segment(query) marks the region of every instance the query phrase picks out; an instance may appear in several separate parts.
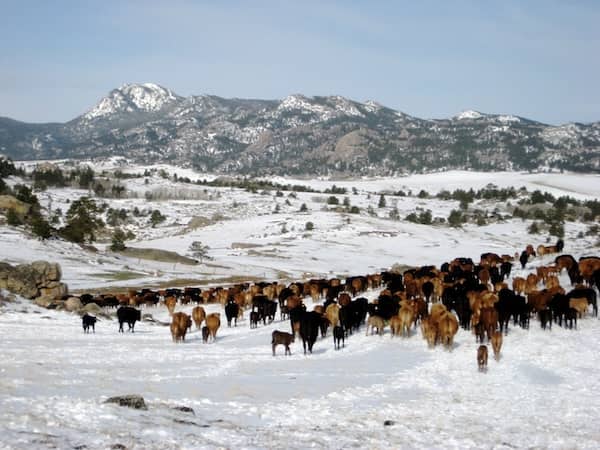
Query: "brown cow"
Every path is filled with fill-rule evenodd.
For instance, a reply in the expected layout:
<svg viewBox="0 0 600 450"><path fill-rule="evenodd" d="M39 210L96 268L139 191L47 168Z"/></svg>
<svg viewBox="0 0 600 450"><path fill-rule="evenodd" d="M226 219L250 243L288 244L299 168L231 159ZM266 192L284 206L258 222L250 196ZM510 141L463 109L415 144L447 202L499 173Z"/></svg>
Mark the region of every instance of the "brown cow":
<svg viewBox="0 0 600 450"><path fill-rule="evenodd" d="M486 371L487 367L488 357L488 350L486 345L480 345L477 351L477 358L478 368L480 372Z"/></svg>
<svg viewBox="0 0 600 450"><path fill-rule="evenodd" d="M577 266L577 263L573 256L569 255L562 255L555 258L555 263L557 267L557 271L560 273L563 269L570 271L573 267Z"/></svg>
<svg viewBox="0 0 600 450"><path fill-rule="evenodd" d="M531 292L536 291L539 280L536 274L531 273L526 277L525 293L528 294Z"/></svg>
<svg viewBox="0 0 600 450"><path fill-rule="evenodd" d="M348 306L351 302L351 298L349 294L345 292L341 292L338 297L338 302L340 307Z"/></svg>
<svg viewBox="0 0 600 450"><path fill-rule="evenodd" d="M339 323L339 307L336 303L332 303L328 305L326 309L325 314L331 325L334 329Z"/></svg>
<svg viewBox="0 0 600 450"><path fill-rule="evenodd" d="M569 307L575 309L579 318L583 318L586 313L587 313L588 309L588 302L587 298L583 297L584 298L571 298L569 301Z"/></svg>
<svg viewBox="0 0 600 450"><path fill-rule="evenodd" d="M491 341L492 346L495 360L499 362L500 356L500 352L502 345L503 341L503 337L502 332L498 331L494 331L492 334Z"/></svg>
<svg viewBox="0 0 600 450"><path fill-rule="evenodd" d="M432 322L430 317L424 317L421 321L421 329L423 337L425 338L427 342L429 347L432 348L435 346L437 339L437 327Z"/></svg>
<svg viewBox="0 0 600 450"><path fill-rule="evenodd" d="M380 317L375 315L369 317L367 322L367 326L366 335L369 335L369 327L371 331L371 335L376 330L378 335L382 336L384 332L385 323L383 319Z"/></svg>
<svg viewBox="0 0 600 450"><path fill-rule="evenodd" d="M187 329L191 327L192 321L190 316L185 313L181 312L173 313L170 329L174 343L185 341Z"/></svg>
<svg viewBox="0 0 600 450"><path fill-rule="evenodd" d="M437 324L442 315L446 313L447 311L446 307L441 303L437 303L432 305L429 317L431 318L431 323L437 326Z"/></svg>
<svg viewBox="0 0 600 450"><path fill-rule="evenodd" d="M216 339L216 335L218 330L220 326L220 313L212 313L207 315L205 321L209 331L209 335L212 339L213 343Z"/></svg>
<svg viewBox="0 0 600 450"><path fill-rule="evenodd" d="M595 271L600 269L600 257L581 257L578 265L579 271L584 280L591 284L592 280L592 276Z"/></svg>
<svg viewBox="0 0 600 450"><path fill-rule="evenodd" d="M478 335L481 343L483 340L484 334L486 334L489 342L493 333L496 329L498 325L498 312L495 308L491 307L486 307L481 309L480 314L480 318L478 326Z"/></svg>
<svg viewBox="0 0 600 450"><path fill-rule="evenodd" d="M440 341L448 350L452 350L454 336L455 336L458 330L459 326L458 319L451 312L446 312L440 319L438 323L438 332Z"/></svg>
<svg viewBox="0 0 600 450"><path fill-rule="evenodd" d="M167 307L170 316L173 316L177 301L176 297L172 296L170 296L165 298L165 306Z"/></svg>
<svg viewBox="0 0 600 450"><path fill-rule="evenodd" d="M514 277L512 282L513 290L516 294L521 295L525 292L526 282L525 278L519 277Z"/></svg>
<svg viewBox="0 0 600 450"><path fill-rule="evenodd" d="M206 316L205 309L201 306L197 306L193 308L192 313L192 317L197 329L201 329L201 325L204 320Z"/></svg>
<svg viewBox="0 0 600 450"><path fill-rule="evenodd" d="M410 328L414 322L416 313L414 307L404 307L400 309L398 316L400 323L400 330L403 337L405 336L408 337L410 336Z"/></svg>
<svg viewBox="0 0 600 450"><path fill-rule="evenodd" d="M276 354L276 346L281 344L285 346L285 355L291 355L291 351L289 345L295 341L295 337L293 334L281 331L275 330L272 333L272 348L273 356L277 355Z"/></svg>
<svg viewBox="0 0 600 450"><path fill-rule="evenodd" d="M389 323L391 332L391 336L392 338L396 335L400 335L402 331L401 324L401 320L399 316L395 315L390 318Z"/></svg>

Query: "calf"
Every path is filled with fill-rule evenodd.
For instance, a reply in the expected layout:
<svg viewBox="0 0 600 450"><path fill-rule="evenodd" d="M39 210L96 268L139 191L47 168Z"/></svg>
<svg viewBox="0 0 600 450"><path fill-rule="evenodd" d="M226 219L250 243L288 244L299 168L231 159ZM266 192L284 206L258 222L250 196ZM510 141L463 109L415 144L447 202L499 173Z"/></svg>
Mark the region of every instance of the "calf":
<svg viewBox="0 0 600 450"><path fill-rule="evenodd" d="M84 333L89 333L90 326L94 334L95 332L95 324L97 320L97 318L86 313L82 317L82 322Z"/></svg>
<svg viewBox="0 0 600 450"><path fill-rule="evenodd" d="M207 344L210 333L208 326L203 326L201 332L202 330L202 339L205 344L206 342Z"/></svg>
<svg viewBox="0 0 600 450"><path fill-rule="evenodd" d="M256 311L251 311L249 317L250 324L250 328L257 328L260 317L259 313Z"/></svg>
<svg viewBox="0 0 600 450"><path fill-rule="evenodd" d="M483 372L487 370L488 354L488 350L486 345L481 345L478 347L477 354L477 358L478 368L480 372Z"/></svg>
<svg viewBox="0 0 600 450"><path fill-rule="evenodd" d="M502 346L503 340L502 332L498 331L494 331L492 334L491 339L492 349L493 347L494 359L499 362L500 356L500 351Z"/></svg>
<svg viewBox="0 0 600 450"><path fill-rule="evenodd" d="M338 350L339 350L340 346L340 340L342 344L342 347L344 347L345 339L345 333L343 327L339 326L335 326L333 329L334 344L334 348Z"/></svg>
<svg viewBox="0 0 600 450"><path fill-rule="evenodd" d="M281 344L285 346L285 355L292 355L290 350L289 345L295 341L295 337L293 334L281 331L275 330L272 333L272 348L273 356L277 355L276 354L276 346Z"/></svg>
<svg viewBox="0 0 600 450"><path fill-rule="evenodd" d="M369 333L369 327L371 331L371 335L376 330L379 335L382 336L384 332L385 323L383 319L379 316L373 315L374 316L370 316L367 322L367 328L366 335L370 334Z"/></svg>

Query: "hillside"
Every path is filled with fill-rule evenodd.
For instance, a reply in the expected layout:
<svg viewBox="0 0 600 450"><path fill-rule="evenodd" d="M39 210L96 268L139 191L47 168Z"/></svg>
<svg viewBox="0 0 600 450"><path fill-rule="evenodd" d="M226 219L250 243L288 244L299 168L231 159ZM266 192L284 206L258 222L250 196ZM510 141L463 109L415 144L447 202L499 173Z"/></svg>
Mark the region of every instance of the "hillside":
<svg viewBox="0 0 600 450"><path fill-rule="evenodd" d="M335 351L330 333L317 339L312 355L304 355L300 338L291 345L291 356L284 356L281 345L272 356L271 332L290 329L290 321L277 315L273 322L249 328L249 309L236 326L228 327L219 303L204 304L207 313L221 312L222 323L214 342L203 344L200 331L193 327L182 344L173 344L167 324L171 319L164 305L142 307L142 314L153 316L135 325L135 333L119 333L113 310L104 310L92 334L83 334L79 314L40 308L0 289L0 361L0 434L5 448L142 448L146 449L213 448L464 448L597 448L596 414L600 408L597 377L600 320L590 314L578 321L576 330L558 326L543 331L534 315L527 330L510 323L498 362L490 355L487 372L478 372L475 356L479 344L470 330L458 329L451 349L429 348L417 327L406 337L391 337L389 325L382 336L367 335L364 326L346 339L343 348ZM395 264L410 266L442 263L458 256L477 258L486 251L512 255L530 244L554 242L555 236L529 233L532 220L511 216L510 205L533 206L525 203L538 189L545 195L590 201L600 197L599 175L455 172L388 178L360 178L341 181L275 178L278 184L308 189L255 189L183 182L183 178L218 181L214 175L165 166L94 166L96 175L119 171L125 191L120 197L93 197L106 205L102 218L108 223L116 210L120 226L136 233L126 246L137 249L158 249L189 256L191 244L200 241L208 246L208 257L195 266L109 251L107 234L98 235L95 250L56 238L41 240L32 236L25 227L0 223L0 252L5 263L16 264L42 259L61 263L63 281L78 293L178 286L212 287L264 280L285 283L317 277L341 277L378 272ZM514 187L515 198L478 198L468 204L464 214L482 213L485 224L470 220L457 228L440 221L461 204L440 194L447 190L497 190ZM567 213L564 225L565 252L576 257L598 254L598 220L570 220ZM94 191L70 186L36 192L45 214L57 215L59 227L73 201ZM507 284L554 262L554 254L532 258L524 270L515 262ZM144 397L148 410L125 408L104 402L108 397L137 393ZM427 225L404 219L410 214L431 210L435 222ZM166 219L153 227L149 222L150 211L161 210ZM12 175L5 182L12 187L31 180ZM374 302L381 290L371 289L359 294ZM571 290L567 273L560 274L560 285ZM178 304L176 310L190 313L194 304ZM306 296L305 305L311 310L317 303ZM35 163L24 164L28 172Z"/></svg>
<svg viewBox="0 0 600 450"><path fill-rule="evenodd" d="M521 117L466 111L448 119L430 120L417 118L371 101L360 102L338 96L314 97L291 95L281 100L228 99L207 95L182 97L155 83L125 85L112 91L86 113L66 123L28 124L0 117L0 152L16 160L73 158L79 159L116 156L122 156L146 163L171 163L215 172L260 175L324 175L328 174L389 175L446 169L507 170L533 170L553 168L596 173L600 170L600 123L573 123L551 126Z"/></svg>

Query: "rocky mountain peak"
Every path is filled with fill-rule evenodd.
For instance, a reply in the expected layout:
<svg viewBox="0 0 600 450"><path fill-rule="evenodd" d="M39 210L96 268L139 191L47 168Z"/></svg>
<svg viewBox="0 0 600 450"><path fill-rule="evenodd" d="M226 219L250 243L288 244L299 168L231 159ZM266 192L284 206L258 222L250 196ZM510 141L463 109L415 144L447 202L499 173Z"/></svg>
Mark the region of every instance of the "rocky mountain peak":
<svg viewBox="0 0 600 450"><path fill-rule="evenodd" d="M157 111L167 104L177 100L178 96L168 89L153 83L144 83L140 84L125 84L118 88L113 90L105 97L100 100L97 105L84 115L84 119L90 120L121 112L132 112L136 111L149 112Z"/></svg>

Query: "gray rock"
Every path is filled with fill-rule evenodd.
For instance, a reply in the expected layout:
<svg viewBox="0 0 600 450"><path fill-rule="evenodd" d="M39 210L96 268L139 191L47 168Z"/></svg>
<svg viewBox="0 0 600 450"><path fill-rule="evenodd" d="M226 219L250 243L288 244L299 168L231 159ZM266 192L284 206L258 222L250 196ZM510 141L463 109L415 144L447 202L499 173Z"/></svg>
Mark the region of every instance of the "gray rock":
<svg viewBox="0 0 600 450"><path fill-rule="evenodd" d="M41 307L48 308L52 305L54 304L55 305L54 301L55 299L51 297L41 296L42 297L38 297L33 301L36 305Z"/></svg>
<svg viewBox="0 0 600 450"><path fill-rule="evenodd" d="M93 315L101 315L103 312L102 308L95 303L88 303L79 310L79 311L82 315L86 313L89 313Z"/></svg>
<svg viewBox="0 0 600 450"><path fill-rule="evenodd" d="M64 283L53 281L49 281L48 285L40 287L39 291L41 296L47 296L55 298L60 298L68 294L68 286Z"/></svg>
<svg viewBox="0 0 600 450"><path fill-rule="evenodd" d="M193 408L185 406L174 406L172 409L182 412L192 414L190 415L195 415Z"/></svg>
<svg viewBox="0 0 600 450"><path fill-rule="evenodd" d="M70 297L65 301L64 305L65 309L70 312L74 312L77 311L83 307L83 306L79 298L75 297Z"/></svg>
<svg viewBox="0 0 600 450"><path fill-rule="evenodd" d="M136 409L146 410L148 409L146 405L143 397L139 395L125 395L121 396L110 397L103 403L114 403L120 406L128 407Z"/></svg>
<svg viewBox="0 0 600 450"><path fill-rule="evenodd" d="M60 266L58 263L52 263L45 261L36 261L31 264L32 268L39 274L39 280L41 284L46 285L51 281L60 281L62 274Z"/></svg>

